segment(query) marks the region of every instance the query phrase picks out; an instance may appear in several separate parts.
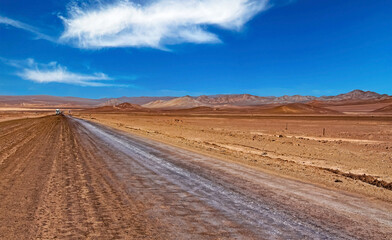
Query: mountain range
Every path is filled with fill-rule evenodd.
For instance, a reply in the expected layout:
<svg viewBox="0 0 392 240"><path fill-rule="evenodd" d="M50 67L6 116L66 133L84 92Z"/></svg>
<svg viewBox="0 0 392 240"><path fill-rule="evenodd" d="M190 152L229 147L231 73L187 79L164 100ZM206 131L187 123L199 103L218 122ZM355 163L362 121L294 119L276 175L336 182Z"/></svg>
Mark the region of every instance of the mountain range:
<svg viewBox="0 0 392 240"><path fill-rule="evenodd" d="M296 95L288 96L287 95L278 97L270 96L266 97L247 94L211 95L175 97L165 96L167 97L130 97L110 98L92 99L73 97L62 97L42 95L30 96L0 96L0 107L49 107L72 108L93 108L105 106L115 106L124 103L128 103L140 105L145 108L158 109L183 109L199 107L218 107L222 108L229 107L237 107L269 105L277 105L296 103L305 103L320 107L327 106L334 106L351 104L388 103L392 103L392 96L385 94L379 94L375 92L358 90L355 90L350 92L333 96L320 96L322 97Z"/></svg>

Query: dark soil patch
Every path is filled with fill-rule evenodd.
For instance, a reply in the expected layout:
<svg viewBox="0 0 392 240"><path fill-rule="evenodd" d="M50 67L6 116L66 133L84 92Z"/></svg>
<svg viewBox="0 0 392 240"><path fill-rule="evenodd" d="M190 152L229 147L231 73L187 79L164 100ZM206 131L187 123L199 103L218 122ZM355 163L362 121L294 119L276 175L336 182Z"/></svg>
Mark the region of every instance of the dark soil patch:
<svg viewBox="0 0 392 240"><path fill-rule="evenodd" d="M384 188L390 190L392 190L392 182L389 182L389 183L383 180L378 180L376 177L364 174L360 174L346 173L343 172L338 170L326 168L320 168L322 169L342 176L347 177L352 179L361 181L375 186Z"/></svg>

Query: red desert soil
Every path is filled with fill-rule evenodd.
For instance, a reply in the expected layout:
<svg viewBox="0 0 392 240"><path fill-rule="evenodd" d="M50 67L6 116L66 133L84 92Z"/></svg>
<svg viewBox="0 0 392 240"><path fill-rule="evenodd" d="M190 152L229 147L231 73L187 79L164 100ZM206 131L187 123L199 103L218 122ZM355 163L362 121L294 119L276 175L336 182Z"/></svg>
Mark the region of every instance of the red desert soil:
<svg viewBox="0 0 392 240"><path fill-rule="evenodd" d="M216 113L217 114L242 114L246 113L257 114L341 114L340 112L333 110L325 108L302 103L295 103L291 104L281 105L273 104L257 106L218 106L212 107L206 106L202 106L187 108L169 109L171 108L153 108L150 112L173 114L195 114L199 113L210 114ZM105 107L106 112L121 112L121 110L114 108L109 107ZM132 112L136 112L137 109L129 109L124 111ZM97 109L92 109L90 110L86 110L86 112L95 112ZM109 111L110 108L113 111Z"/></svg>
<svg viewBox="0 0 392 240"><path fill-rule="evenodd" d="M0 212L0 239L209 239L257 239L264 238L327 239L342 239L359 238L387 239L392 233L392 206L388 203L321 187L264 173L251 167L210 157L118 131L96 124L71 117L59 116L50 116L41 118L14 120L0 123ZM173 124L181 124L183 120L177 120ZM346 182L346 178L336 177Z"/></svg>
<svg viewBox="0 0 392 240"><path fill-rule="evenodd" d="M83 113L77 116L129 132L184 148L210 155L224 160L237 162L279 175L292 177L300 180L362 194L392 202L392 191L381 186L389 186L392 181L392 117L387 117L332 115L311 115L307 116L291 114L282 115L233 114L204 112L205 108L196 108L192 110L185 110L167 111L163 113L138 114L134 113L90 114ZM325 136L322 135L325 128Z"/></svg>
<svg viewBox="0 0 392 240"><path fill-rule="evenodd" d="M44 109L36 109L16 108L0 108L0 122L7 121L15 119L28 118L35 118L45 116L53 113L55 110L48 109L42 110Z"/></svg>
<svg viewBox="0 0 392 240"><path fill-rule="evenodd" d="M98 149L91 143L82 144L80 137L75 131L70 123L64 117L45 117L41 118L16 120L0 123L0 145L2 149L0 155L0 239L30 239L99 238L103 239L128 237L139 238L146 236L155 237L160 230L154 219L148 219L145 214L145 204L131 197L123 186L107 168L103 159L104 155L97 154ZM159 236L164 236L164 232L160 232Z"/></svg>
<svg viewBox="0 0 392 240"><path fill-rule="evenodd" d="M307 104L299 103L292 103L294 104L289 104L280 106L273 108L264 110L264 113L275 114L337 114L340 112L324 108L315 106Z"/></svg>
<svg viewBox="0 0 392 240"><path fill-rule="evenodd" d="M390 113L392 113L392 104L378 109L376 110L373 111L375 112Z"/></svg>

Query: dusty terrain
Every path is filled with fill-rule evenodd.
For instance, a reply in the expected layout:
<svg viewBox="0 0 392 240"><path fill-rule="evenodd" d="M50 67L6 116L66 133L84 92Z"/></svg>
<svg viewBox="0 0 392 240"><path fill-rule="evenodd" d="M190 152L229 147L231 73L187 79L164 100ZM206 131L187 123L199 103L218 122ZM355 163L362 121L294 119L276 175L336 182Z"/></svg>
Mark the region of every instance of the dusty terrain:
<svg viewBox="0 0 392 240"><path fill-rule="evenodd" d="M129 197L121 183L114 182L113 174L104 166L103 159L106 155L96 156L93 151L95 146L88 145L81 147L80 136L71 130L71 125L64 117L45 117L43 118L15 120L0 123L0 145L2 149L0 156L0 239L39 239L101 237L106 238L119 237L119 228L123 234L128 233L130 237L153 236L155 220L151 219L149 225L144 224L147 220L144 214L143 204Z"/></svg>
<svg viewBox="0 0 392 240"><path fill-rule="evenodd" d="M0 122L7 121L15 119L28 118L35 118L53 114L54 110L52 109L41 109L37 110L37 109L17 108L0 108Z"/></svg>
<svg viewBox="0 0 392 240"><path fill-rule="evenodd" d="M219 158L228 161L232 161L254 167L263 171L312 183L318 184L326 187L348 191L392 202L392 117L386 116L349 116L343 115L327 116L323 115L317 116L277 115L273 116L205 114L197 115L181 112L173 112L177 115L164 114L110 113L82 113L77 116L125 131Z"/></svg>
<svg viewBox="0 0 392 240"><path fill-rule="evenodd" d="M15 120L0 123L0 220L0 239L140 239L228 239L239 238L258 239L262 238L333 239L387 239L392 233L392 205L386 202L324 188L318 186L265 173L252 167L218 159L121 132L71 117L59 116L49 116L39 118ZM186 119L139 117L135 120L130 115L95 115L110 125L116 118L128 123L123 127L141 128L140 124L161 125L162 131L176 128L178 133L192 131L187 129L204 127L213 128L218 124L220 128L212 132L225 133L224 129L232 127L227 119L205 118L207 122L193 117ZM251 133L255 136L263 136L274 141L289 140L267 135ZM337 176L344 184L350 180ZM242 123L235 128L250 127ZM192 136L204 138L204 129L200 135ZM242 133L231 130L233 136ZM387 141L381 137L373 141ZM242 138L238 138L237 144L241 144ZM144 134L160 134L152 132Z"/></svg>
<svg viewBox="0 0 392 240"><path fill-rule="evenodd" d="M384 107L374 110L373 112L379 112L392 114L392 104L388 105Z"/></svg>

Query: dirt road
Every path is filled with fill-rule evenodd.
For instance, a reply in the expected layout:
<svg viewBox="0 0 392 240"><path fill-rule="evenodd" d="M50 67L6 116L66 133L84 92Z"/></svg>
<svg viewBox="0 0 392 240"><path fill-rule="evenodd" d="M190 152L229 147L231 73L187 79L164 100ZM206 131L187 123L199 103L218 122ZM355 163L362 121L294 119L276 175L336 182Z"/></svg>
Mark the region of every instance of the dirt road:
<svg viewBox="0 0 392 240"><path fill-rule="evenodd" d="M258 239L262 238L333 239L388 239L392 234L392 206L388 203L372 201L368 199L266 174L248 167L203 156L198 154L119 132L99 125L68 117L52 116L43 118L8 121L0 123L0 239L82 239L86 238L113 239L202 239L233 238Z"/></svg>

